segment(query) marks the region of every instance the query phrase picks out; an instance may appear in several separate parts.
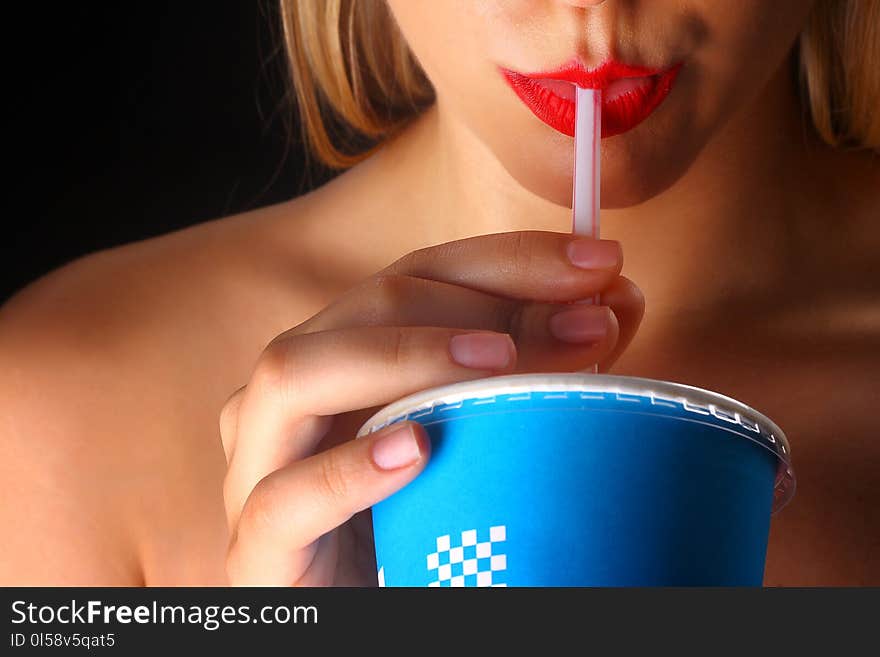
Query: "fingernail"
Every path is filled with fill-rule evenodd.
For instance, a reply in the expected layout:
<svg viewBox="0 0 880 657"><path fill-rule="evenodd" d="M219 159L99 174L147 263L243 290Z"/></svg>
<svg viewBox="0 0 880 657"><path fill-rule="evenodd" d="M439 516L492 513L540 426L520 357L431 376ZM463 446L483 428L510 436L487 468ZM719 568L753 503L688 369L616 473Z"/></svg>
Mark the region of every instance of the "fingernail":
<svg viewBox="0 0 880 657"><path fill-rule="evenodd" d="M567 255L572 264L580 268L593 269L612 269L616 268L622 257L621 247L619 242L612 240L578 239L570 242L567 247Z"/></svg>
<svg viewBox="0 0 880 657"><path fill-rule="evenodd" d="M559 340L575 343L598 342L607 334L609 321L607 307L580 305L562 311L552 316L549 321L549 329L553 336Z"/></svg>
<svg viewBox="0 0 880 657"><path fill-rule="evenodd" d="M371 457L376 466L384 470L394 470L410 465L418 461L421 455L419 446L411 425L407 424L374 441L371 450Z"/></svg>
<svg viewBox="0 0 880 657"><path fill-rule="evenodd" d="M515 351L515 347L509 335L505 334L481 333L455 335L451 338L449 346L451 356L455 362L466 367L481 369L502 369L508 366Z"/></svg>

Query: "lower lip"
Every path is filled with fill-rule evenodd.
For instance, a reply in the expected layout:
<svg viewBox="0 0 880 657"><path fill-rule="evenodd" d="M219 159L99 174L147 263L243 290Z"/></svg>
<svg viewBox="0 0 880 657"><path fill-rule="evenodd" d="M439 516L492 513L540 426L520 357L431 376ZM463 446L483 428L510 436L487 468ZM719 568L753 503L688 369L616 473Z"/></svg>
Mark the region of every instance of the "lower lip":
<svg viewBox="0 0 880 657"><path fill-rule="evenodd" d="M606 138L629 131L642 122L662 103L671 90L681 66L678 65L654 75L634 78L622 78L609 83L602 91L602 137ZM536 116L549 126L569 136L574 136L574 119L575 115L574 84L555 80L536 80L506 69L501 69L505 78L516 94Z"/></svg>

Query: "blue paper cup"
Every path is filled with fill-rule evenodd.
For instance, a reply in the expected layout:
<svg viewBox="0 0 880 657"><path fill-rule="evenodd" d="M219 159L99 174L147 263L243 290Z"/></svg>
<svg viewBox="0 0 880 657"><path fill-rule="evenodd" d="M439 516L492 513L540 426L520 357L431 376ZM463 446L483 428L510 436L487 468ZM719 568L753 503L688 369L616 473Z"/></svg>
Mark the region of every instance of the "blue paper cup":
<svg viewBox="0 0 880 657"><path fill-rule="evenodd" d="M387 406L362 425L358 437L405 419L423 424L432 440L433 456L422 474L408 486L373 507L373 524L380 586L700 586L717 585L756 586L762 583L771 513L786 504L795 491L789 446L781 429L764 415L727 396L686 385L640 378L587 374L531 374L493 377L425 390Z"/></svg>

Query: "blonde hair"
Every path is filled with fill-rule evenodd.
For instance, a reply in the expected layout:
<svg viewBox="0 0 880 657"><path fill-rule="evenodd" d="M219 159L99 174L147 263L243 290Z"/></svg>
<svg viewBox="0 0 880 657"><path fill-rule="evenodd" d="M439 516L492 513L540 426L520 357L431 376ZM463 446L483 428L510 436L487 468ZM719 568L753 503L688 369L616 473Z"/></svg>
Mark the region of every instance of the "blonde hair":
<svg viewBox="0 0 880 657"><path fill-rule="evenodd" d="M384 140L392 136L434 101L434 90L405 41L384 0L279 0L286 48L303 138L311 150L323 164L336 169L348 168L369 155ZM818 134L830 145L880 149L880 0L817 0L799 40L802 95Z"/></svg>
<svg viewBox="0 0 880 657"><path fill-rule="evenodd" d="M368 156L381 142L394 134L434 101L434 90L409 48L384 0L280 0L283 30L303 137L313 153L325 164L333 168L347 168Z"/></svg>
<svg viewBox="0 0 880 657"><path fill-rule="evenodd" d="M817 0L800 38L800 60L803 97L810 110L813 123L818 134L830 145L862 147L880 150L880 43L880 0Z"/></svg>

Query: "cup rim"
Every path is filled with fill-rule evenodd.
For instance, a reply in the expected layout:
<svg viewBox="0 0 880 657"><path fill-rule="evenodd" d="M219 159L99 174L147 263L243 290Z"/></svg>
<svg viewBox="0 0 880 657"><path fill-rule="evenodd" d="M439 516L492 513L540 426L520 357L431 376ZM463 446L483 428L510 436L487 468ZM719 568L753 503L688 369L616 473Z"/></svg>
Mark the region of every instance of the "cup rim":
<svg viewBox="0 0 880 657"><path fill-rule="evenodd" d="M684 408L704 415L709 414L726 421L738 423L752 431L756 430L743 423L744 419L757 427L759 432L768 436L768 441L753 441L772 452L777 457L778 468L774 491L774 513L788 503L794 494L795 480L790 457L790 446L784 431L766 415L735 399L717 392L682 383L638 377L604 374L579 373L502 374L501 375L443 385L415 392L385 406L363 423L357 433L356 438L363 437L412 414L427 411L439 406L457 404L467 399L540 392L612 393L617 395L648 398L653 402L677 402Z"/></svg>

